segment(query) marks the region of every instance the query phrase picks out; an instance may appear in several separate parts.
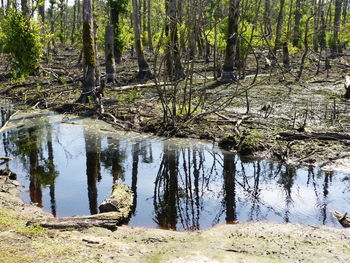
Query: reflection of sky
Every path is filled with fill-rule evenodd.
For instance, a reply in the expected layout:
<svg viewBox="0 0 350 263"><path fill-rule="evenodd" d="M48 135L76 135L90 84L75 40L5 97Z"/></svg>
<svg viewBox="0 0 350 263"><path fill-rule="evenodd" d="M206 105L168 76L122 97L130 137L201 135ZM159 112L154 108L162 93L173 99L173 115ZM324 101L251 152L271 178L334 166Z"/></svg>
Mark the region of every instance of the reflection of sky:
<svg viewBox="0 0 350 263"><path fill-rule="evenodd" d="M51 115L49 119L53 126L52 134L54 151L54 162L59 175L55 182L55 192L57 211L57 216L65 216L89 214L89 207L87 187L86 164L84 130L101 136L102 151L108 147L107 137L109 137L109 145L119 145L119 151L124 153L125 157L122 163L125 171L125 183L131 186L132 182L132 145L139 141L141 146L146 144L152 147L153 163L143 163L141 154L139 156L137 186L137 206L135 214L131 219L129 225L156 227L153 199L155 179L163 156L163 145L186 150L180 151L178 180L180 188L184 188L185 178L183 152L192 159L194 151L197 157L201 152L204 162L198 179L199 189L199 209L195 208L195 201L185 196L180 197L178 203L181 211L178 215L178 228L183 229L182 223L188 227L195 222L197 217L201 228L208 228L214 223L224 223L226 216L224 199L223 178L223 155L210 144L191 140L167 140L146 135L138 135L133 133L117 132L107 132L112 128L105 124L101 125L96 121L89 122L76 119L66 120L62 125L59 117ZM292 201L288 203L286 199L286 191L281 184L277 183L281 176L276 171L278 164L273 162L274 170L270 173L269 166L272 162L260 161L261 169L258 198L253 199L254 173L257 169L257 163L243 164L236 158L236 167L237 171L235 182L237 219L242 222L246 221L267 220L278 222L283 222L288 218L291 223L312 224L322 224L323 216L321 208L326 204L326 225L338 226L337 222L333 219L330 213L334 210L349 210L349 192L344 190L348 187L348 182L342 182L343 174L334 174L330 183L329 181L328 197L324 198L323 188L325 176L316 169L314 179L310 178L308 184L308 171L304 169L298 169L291 192ZM98 197L98 204L110 195L113 179L110 171L101 164L101 181L97 183ZM15 157L10 164L10 169L20 175L19 180L25 187L25 193L21 196L26 202L30 201L28 190L29 186L28 171L23 166L19 158ZM44 122L45 117L41 116L40 120L32 119L24 119L25 115L18 114L9 124L9 128L24 125L21 129L29 125L38 126ZM45 210L50 211L50 201L49 186L43 189L43 205ZM44 137L42 157L47 158L48 154ZM191 163L191 178L190 183L194 186L193 163ZM1 143L0 154L4 156L4 149ZM194 206L194 210L186 210L186 207ZM214 155L216 159L216 164L213 170ZM194 195L196 191L192 190L190 194ZM190 146L191 152L187 151ZM245 176L242 170L243 165Z"/></svg>

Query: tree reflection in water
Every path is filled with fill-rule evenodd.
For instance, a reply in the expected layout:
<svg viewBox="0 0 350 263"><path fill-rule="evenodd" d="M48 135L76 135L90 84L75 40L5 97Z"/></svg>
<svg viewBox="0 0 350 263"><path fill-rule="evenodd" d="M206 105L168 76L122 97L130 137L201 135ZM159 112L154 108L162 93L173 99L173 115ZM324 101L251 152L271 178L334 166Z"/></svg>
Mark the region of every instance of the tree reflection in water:
<svg viewBox="0 0 350 263"><path fill-rule="evenodd" d="M25 167L26 167L29 174L29 189L31 202L40 207L43 207L42 192L42 187L50 187L50 202L51 212L55 217L56 215L55 184L55 179L58 175L54 162L54 158L52 140L52 127L45 118L41 118L39 121L27 128L15 129L8 132L9 141L12 141L14 147L8 146L14 156L18 156Z"/></svg>
<svg viewBox="0 0 350 263"><path fill-rule="evenodd" d="M344 174L324 172L317 168L299 168L265 160L246 160L234 154L194 143L162 140L139 136L128 138L123 135L107 135L99 131L93 132L78 125L65 125L62 129L57 117L49 114L38 114L34 112L22 123L22 116L13 119L16 128L9 128L3 132L1 149L3 153L14 158L10 163L9 168L18 174L28 174L27 179L20 182L28 186L30 201L51 211L54 216L57 212L56 201L60 206L59 217L64 209L69 210L64 216L74 215L75 207L69 207L72 203L85 202L79 209L79 214L98 213L98 196L109 196L113 183L118 180L129 185L134 194L131 224L143 225L146 220L148 226L156 225L161 228L183 230L195 230L209 227L219 223L229 223L249 221L270 220L281 222L336 225L335 221L329 216L329 212L344 207L349 203L350 179ZM11 109L3 108L0 115L3 124L10 115ZM63 176L55 183L59 170ZM69 169L76 169L73 175ZM70 183L79 182L77 186ZM88 203L88 208L82 208Z"/></svg>
<svg viewBox="0 0 350 263"><path fill-rule="evenodd" d="M96 187L97 181L101 180L100 162L101 150L101 138L99 134L95 133L91 133L85 130L84 131L85 144L86 156L86 170L88 190L88 194L90 213L93 214L98 214L98 203L97 196L98 198L97 185Z"/></svg>

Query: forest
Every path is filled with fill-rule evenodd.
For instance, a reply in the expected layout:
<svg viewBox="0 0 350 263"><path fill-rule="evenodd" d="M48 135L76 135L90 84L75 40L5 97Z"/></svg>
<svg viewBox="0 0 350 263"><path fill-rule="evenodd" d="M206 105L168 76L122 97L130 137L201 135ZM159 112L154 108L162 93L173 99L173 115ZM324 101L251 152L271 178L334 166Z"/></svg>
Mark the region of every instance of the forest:
<svg viewBox="0 0 350 263"><path fill-rule="evenodd" d="M175 1L132 1L105 1L33 1L2 1L0 36L1 66L1 94L33 108L49 108L55 111L93 116L114 124L118 129L148 132L169 137L193 137L219 142L221 147L249 154L264 151L270 157L310 164L317 163L318 158L335 158L339 151L346 152L348 136L340 133L349 132L348 100L350 96L349 58L347 52L349 38L348 1L308 1L304 0L278 1L207 1L201 0ZM327 143L337 141L336 152L314 143L320 139ZM300 145L299 141L306 141L306 146Z"/></svg>
<svg viewBox="0 0 350 263"><path fill-rule="evenodd" d="M0 0L0 231L0 262L115 262L117 258L124 262L234 262L239 260L254 262L318 262L321 258L327 261L347 262L350 257L349 233L350 221L350 175L350 0L27 0ZM26 246L11 247L11 242Z"/></svg>

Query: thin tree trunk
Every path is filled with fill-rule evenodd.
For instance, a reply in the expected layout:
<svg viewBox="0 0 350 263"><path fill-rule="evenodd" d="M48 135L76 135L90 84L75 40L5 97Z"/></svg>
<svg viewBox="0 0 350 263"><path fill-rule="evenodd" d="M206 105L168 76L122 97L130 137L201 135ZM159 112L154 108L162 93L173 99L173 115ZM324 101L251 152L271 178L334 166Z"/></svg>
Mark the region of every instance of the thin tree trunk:
<svg viewBox="0 0 350 263"><path fill-rule="evenodd" d="M111 3L110 6L110 22L113 27L114 31L114 54L115 62L119 64L120 62L121 64L122 56L122 52L119 41L120 36L119 35L119 11L116 7L116 6Z"/></svg>
<svg viewBox="0 0 350 263"><path fill-rule="evenodd" d="M40 18L40 20L42 24L43 26L45 22L45 0L41 1L38 4L38 11Z"/></svg>
<svg viewBox="0 0 350 263"><path fill-rule="evenodd" d="M166 58L167 74L173 79L181 79L184 77L184 73L181 61L179 46L178 31L177 25L178 21L177 13L179 5L179 0L166 0L166 12L167 16L166 31L168 42L166 54Z"/></svg>
<svg viewBox="0 0 350 263"><path fill-rule="evenodd" d="M274 50L273 50L275 57L277 52L277 51L281 46L281 38L283 26L284 18L284 14L285 0L280 0L280 6L277 21L276 32Z"/></svg>
<svg viewBox="0 0 350 263"><path fill-rule="evenodd" d="M273 37L273 35L271 23L271 4L270 0L265 0L264 20L265 24L264 31L265 31L264 33L271 41Z"/></svg>
<svg viewBox="0 0 350 263"><path fill-rule="evenodd" d="M5 14L5 7L4 0L1 0L1 6L3 14L4 16Z"/></svg>
<svg viewBox="0 0 350 263"><path fill-rule="evenodd" d="M59 20L60 26L60 34L59 36L61 44L63 44L64 40L64 0L60 0L59 6L60 10L60 22Z"/></svg>
<svg viewBox="0 0 350 263"><path fill-rule="evenodd" d="M147 0L142 0L143 7L142 10L142 30L141 34L143 39L143 43L145 47L148 43L148 39L146 37L144 33L147 32L147 13L148 15L147 8Z"/></svg>
<svg viewBox="0 0 350 263"><path fill-rule="evenodd" d="M148 9L147 7L148 15L147 23L148 39L148 43L150 51L153 52L153 38L151 26L151 0L148 0Z"/></svg>
<svg viewBox="0 0 350 263"><path fill-rule="evenodd" d="M228 29L226 43L226 49L225 58L221 80L221 81L228 82L235 80L235 75L234 73L236 52L237 48L238 36L238 31L240 7L240 0L230 0L229 12L228 23Z"/></svg>
<svg viewBox="0 0 350 263"><path fill-rule="evenodd" d="M324 1L324 0L321 1L320 12L320 21L321 23L319 37L319 43L322 51L323 50L326 48L326 29L327 25L325 19Z"/></svg>
<svg viewBox="0 0 350 263"><path fill-rule="evenodd" d="M347 21L347 11L349 2L348 0L344 0L343 7L343 12L342 17L343 15L342 21L342 25L345 26Z"/></svg>
<svg viewBox="0 0 350 263"><path fill-rule="evenodd" d="M113 25L108 25L107 27L106 25L105 42L105 50L106 70L106 81L107 83L114 82L115 78L116 69L115 67L114 48L114 29Z"/></svg>
<svg viewBox="0 0 350 263"><path fill-rule="evenodd" d="M147 79L151 79L152 75L150 71L149 66L145 59L143 51L141 42L140 27L140 22L138 13L139 9L138 10L137 0L132 0L133 12L133 18L134 38L135 48L137 55L139 69L138 78L147 80Z"/></svg>
<svg viewBox="0 0 350 263"><path fill-rule="evenodd" d="M343 0L335 0L335 5L334 24L333 39L331 48L332 54L332 56L337 56L340 52L341 54L341 48L339 39L340 27L341 18L342 4Z"/></svg>
<svg viewBox="0 0 350 263"><path fill-rule="evenodd" d="M314 26L313 43L313 50L316 52L318 52L319 46L319 39L320 17L321 8L320 7L321 0L314 0L313 6L314 16L315 14L314 21Z"/></svg>
<svg viewBox="0 0 350 263"><path fill-rule="evenodd" d="M294 47L300 47L300 36L301 38L300 31L300 21L302 17L301 6L301 0L296 0L295 9L294 25L293 36L293 42L292 42Z"/></svg>
<svg viewBox="0 0 350 263"><path fill-rule="evenodd" d="M21 2L22 14L28 19L30 18L31 14L31 7L30 9L31 4L29 0L21 0Z"/></svg>
<svg viewBox="0 0 350 263"><path fill-rule="evenodd" d="M77 5L79 5L79 4L78 0L75 0L74 6L73 9L73 19L72 26L71 39L71 43L74 44L75 42L75 32L77 20Z"/></svg>

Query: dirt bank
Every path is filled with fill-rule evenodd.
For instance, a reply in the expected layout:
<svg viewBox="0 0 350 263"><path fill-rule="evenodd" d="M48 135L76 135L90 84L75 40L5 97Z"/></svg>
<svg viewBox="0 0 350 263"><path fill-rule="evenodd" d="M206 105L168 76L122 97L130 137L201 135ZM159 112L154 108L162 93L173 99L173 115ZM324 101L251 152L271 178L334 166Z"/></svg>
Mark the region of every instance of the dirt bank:
<svg viewBox="0 0 350 263"><path fill-rule="evenodd" d="M191 233L123 226L113 232L102 228L92 228L78 231L72 229L60 230L49 230L33 226L25 226L29 220L51 217L51 215L32 205L23 203L17 196L19 192L16 181L0 176L0 262L95 262L350 262L350 229L339 229L324 227L303 226L288 224L277 224L265 222L217 226L209 230L192 232Z"/></svg>

